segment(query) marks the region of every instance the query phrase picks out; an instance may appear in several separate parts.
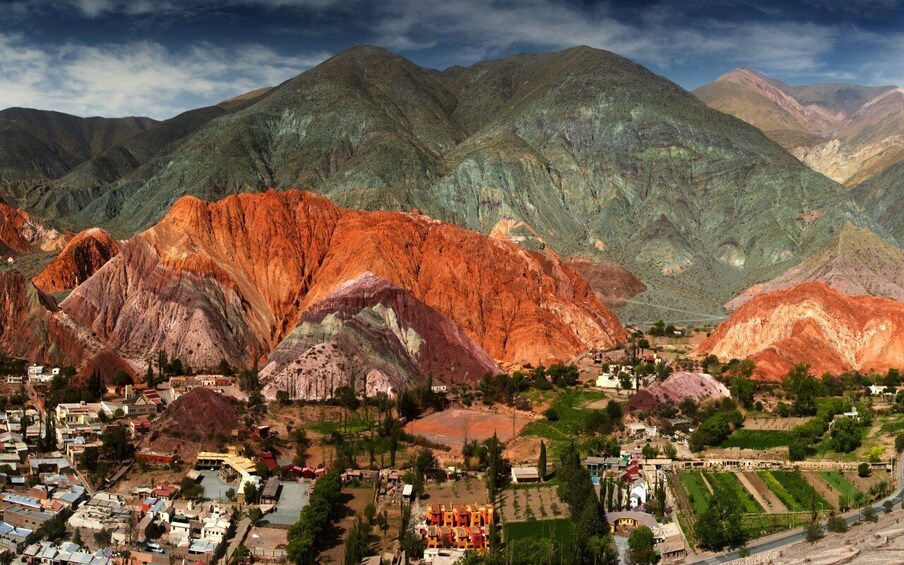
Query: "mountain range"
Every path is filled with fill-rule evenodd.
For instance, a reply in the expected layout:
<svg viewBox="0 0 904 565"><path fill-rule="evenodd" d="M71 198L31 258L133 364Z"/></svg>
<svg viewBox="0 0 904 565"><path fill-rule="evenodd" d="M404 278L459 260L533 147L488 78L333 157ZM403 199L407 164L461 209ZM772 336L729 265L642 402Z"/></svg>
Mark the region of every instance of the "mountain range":
<svg viewBox="0 0 904 565"><path fill-rule="evenodd" d="M904 159L904 89L893 86L864 86L843 83L791 86L747 68L739 68L723 75L713 82L695 90L694 94L711 107L735 116L757 127L813 169L847 186L858 185Z"/></svg>
<svg viewBox="0 0 904 565"><path fill-rule="evenodd" d="M441 71L423 68L381 48L349 49L285 83L163 120L82 118L19 108L0 113L5 126L30 131L5 148L0 210L0 254L11 257L2 274L4 306L23 331L0 324L0 349L31 359L140 369L160 351L195 368L213 367L222 359L239 366L260 365L268 397L285 390L294 398L322 398L343 383L371 391L428 381L472 381L500 369L566 360L583 351L617 346L628 335L608 304L626 321L710 322L726 308L735 311L706 344L707 352L758 356L768 377L802 353L794 334L813 326L787 323L769 339L735 328L762 327L783 303L802 304L795 316L821 303L820 323L852 326L839 304L868 293L894 304L904 295L897 182L896 88L841 85L789 86L742 68L691 94L617 54L581 47L548 54L514 56ZM822 169L811 157L834 143L837 160ZM848 350L837 367L865 368ZM870 337L869 321L857 319L858 335ZM869 302L863 312L884 313L885 303Z"/></svg>
<svg viewBox="0 0 904 565"><path fill-rule="evenodd" d="M646 291L619 309L626 319L641 319L679 308L710 316L742 289L779 274L829 241L845 223L875 226L842 187L806 167L752 126L713 110L676 85L615 54L583 47L539 55L522 55L439 71L423 68L378 47L360 47L345 51L291 80L235 102L189 112L143 131L87 160L60 177L7 189L6 198L44 221L75 231L100 226L119 238L129 237L160 219L178 198L188 194L212 201L234 193L297 187L321 193L343 206L359 209L419 210L436 218L488 234L501 223L523 223L534 233L537 247L549 246L564 258L619 265L641 280Z"/></svg>

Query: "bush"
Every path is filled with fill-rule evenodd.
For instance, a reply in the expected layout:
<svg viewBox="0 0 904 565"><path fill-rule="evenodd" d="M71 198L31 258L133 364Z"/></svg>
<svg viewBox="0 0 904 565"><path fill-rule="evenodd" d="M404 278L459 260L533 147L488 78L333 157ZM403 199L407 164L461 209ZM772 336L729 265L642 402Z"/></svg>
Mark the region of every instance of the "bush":
<svg viewBox="0 0 904 565"><path fill-rule="evenodd" d="M871 472L870 465L866 462L858 464L858 477L864 478L870 476Z"/></svg>
<svg viewBox="0 0 904 565"><path fill-rule="evenodd" d="M861 513L864 520L868 521L873 522L877 521L878 517L877 517L875 508L871 506L867 506L862 509Z"/></svg>
<svg viewBox="0 0 904 565"><path fill-rule="evenodd" d="M883 508L886 514L891 512L893 508L893 502L889 500L886 500L883 504Z"/></svg>
<svg viewBox="0 0 904 565"><path fill-rule="evenodd" d="M827 529L832 532L837 533L842 533L847 531L847 524L846 520L842 517L838 515L832 515L827 522Z"/></svg>
<svg viewBox="0 0 904 565"><path fill-rule="evenodd" d="M896 452L901 453L904 449L904 433L896 435L895 444Z"/></svg>
<svg viewBox="0 0 904 565"><path fill-rule="evenodd" d="M548 421L558 421L559 417L557 411L553 408L548 408L544 413L544 415Z"/></svg>

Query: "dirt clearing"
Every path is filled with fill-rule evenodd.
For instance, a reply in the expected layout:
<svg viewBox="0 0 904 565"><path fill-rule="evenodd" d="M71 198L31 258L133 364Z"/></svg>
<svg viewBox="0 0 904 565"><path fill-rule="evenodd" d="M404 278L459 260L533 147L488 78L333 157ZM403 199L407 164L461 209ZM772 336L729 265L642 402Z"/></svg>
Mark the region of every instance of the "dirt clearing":
<svg viewBox="0 0 904 565"><path fill-rule="evenodd" d="M530 421L527 417L519 414L488 412L458 408L454 408L429 415L424 418L410 422L404 427L407 433L422 436L431 441L443 444L459 450L467 441L474 440L482 441L491 437L495 433L500 441L506 442L519 432Z"/></svg>

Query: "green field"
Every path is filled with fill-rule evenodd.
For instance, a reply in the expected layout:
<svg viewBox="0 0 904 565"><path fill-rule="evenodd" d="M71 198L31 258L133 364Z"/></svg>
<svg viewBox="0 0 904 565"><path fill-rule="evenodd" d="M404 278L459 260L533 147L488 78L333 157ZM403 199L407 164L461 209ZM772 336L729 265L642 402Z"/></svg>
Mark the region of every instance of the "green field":
<svg viewBox="0 0 904 565"><path fill-rule="evenodd" d="M733 491L743 507L743 512L752 514L763 513L764 509L760 505L740 482L735 473L729 472L717 472L715 473L707 473L706 478L714 489L724 489Z"/></svg>
<svg viewBox="0 0 904 565"><path fill-rule="evenodd" d="M746 514L742 516L741 523L742 528L750 539L768 535L807 524L812 517L809 513L804 512L793 514Z"/></svg>
<svg viewBox="0 0 904 565"><path fill-rule="evenodd" d="M694 510L695 514L700 515L706 510L709 500L712 496L704 481L702 472L698 471L682 471L679 476L681 482L687 492Z"/></svg>
<svg viewBox="0 0 904 565"><path fill-rule="evenodd" d="M739 428L734 431L719 447L725 448L729 447L751 449L768 449L778 447L788 446L792 435L789 431L775 430L748 430L743 428Z"/></svg>
<svg viewBox="0 0 904 565"><path fill-rule="evenodd" d="M532 538L553 538L557 540L561 546L569 546L575 539L574 527L570 519L552 519L548 520L538 520L523 522L512 522L506 523L503 529L504 541L508 542L519 539Z"/></svg>
<svg viewBox="0 0 904 565"><path fill-rule="evenodd" d="M573 441L580 442L582 438L586 438L585 431L585 425L588 415L594 410L581 407L589 403L606 398L605 392L597 390L583 390L565 389L556 395L551 407L555 410L559 420L551 421L545 419L533 421L523 428L522 435L540 437L548 441L552 455L557 458L565 448Z"/></svg>
<svg viewBox="0 0 904 565"><path fill-rule="evenodd" d="M850 502L854 501L859 493L859 490L840 473L836 471L829 471L827 472L819 472L819 475L831 485L836 490L842 495L846 496Z"/></svg>
<svg viewBox="0 0 904 565"><path fill-rule="evenodd" d="M791 512L807 511L813 508L820 509L832 509L830 505L813 489L800 474L795 471L758 471L758 475L762 478L765 483Z"/></svg>

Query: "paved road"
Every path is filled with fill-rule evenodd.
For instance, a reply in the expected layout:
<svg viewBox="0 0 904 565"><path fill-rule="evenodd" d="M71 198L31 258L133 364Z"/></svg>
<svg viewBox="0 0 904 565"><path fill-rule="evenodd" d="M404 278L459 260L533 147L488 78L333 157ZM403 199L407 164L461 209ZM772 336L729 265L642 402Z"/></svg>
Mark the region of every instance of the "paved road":
<svg viewBox="0 0 904 565"><path fill-rule="evenodd" d="M781 536L769 538L759 542L753 542L747 546L750 555L761 553L806 540L804 529L799 529ZM891 500L896 509L900 509L904 498L904 453L899 458L897 466L897 474L898 490L874 506L876 512L884 512L882 505L886 500ZM713 565L727 563L742 558L736 549L700 559L688 563L702 565ZM859 520L861 512L855 511L843 516L849 525Z"/></svg>

